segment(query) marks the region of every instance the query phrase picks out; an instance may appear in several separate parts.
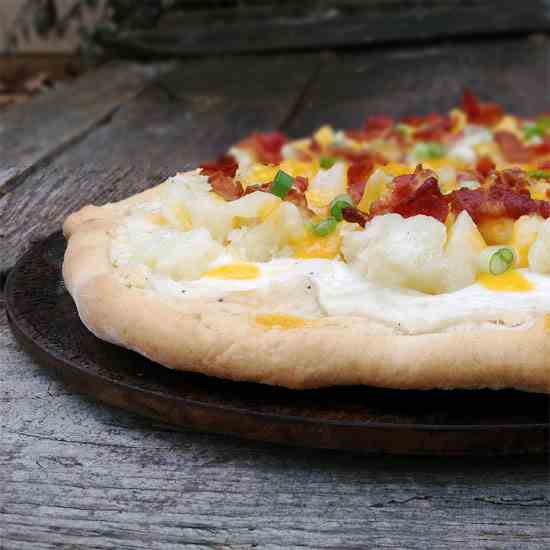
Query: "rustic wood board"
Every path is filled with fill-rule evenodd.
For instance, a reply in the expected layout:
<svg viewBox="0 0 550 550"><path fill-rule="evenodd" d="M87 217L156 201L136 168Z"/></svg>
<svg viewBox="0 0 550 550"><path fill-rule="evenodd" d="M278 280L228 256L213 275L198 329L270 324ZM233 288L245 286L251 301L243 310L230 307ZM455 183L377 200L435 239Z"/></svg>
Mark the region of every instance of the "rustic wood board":
<svg viewBox="0 0 550 550"><path fill-rule="evenodd" d="M6 289L7 311L15 335L24 348L39 362L56 370L81 391L108 403L173 425L267 441L324 448L344 449L372 453L382 452L412 454L519 454L548 451L550 432L550 401L547 395L507 391L443 392L394 391L371 388L337 388L299 392L255 384L238 383L171 371L153 363L137 354L103 342L92 335L80 321L73 302L63 285L61 267L65 246L62 235L57 233L31 249L14 268L9 277Z"/></svg>
<svg viewBox="0 0 550 550"><path fill-rule="evenodd" d="M148 67L134 63L112 62L95 71L84 75L76 81L68 85L59 83L58 88L33 99L32 109L26 104L18 105L0 113L0 198L40 165L46 163L68 146L85 135L95 127L105 122L123 104L134 98L146 87L147 83L162 75L170 67L169 63Z"/></svg>
<svg viewBox="0 0 550 550"><path fill-rule="evenodd" d="M429 41L452 37L490 36L550 30L550 18L546 2L542 0L519 2L515 0L389 0L311 0L282 2L275 0L230 2L214 0L207 3L177 2L157 21L152 17L146 18L147 24L140 28L124 25L115 32L98 32L95 38L104 46L126 54L149 57L238 52L254 52L331 47L356 47L361 45Z"/></svg>
<svg viewBox="0 0 550 550"><path fill-rule="evenodd" d="M0 312L0 538L2 550L50 549L248 549L285 550L290 548L358 550L364 548L458 550L466 548L544 550L550 546L550 469L547 456L448 458L433 457L361 456L346 452L289 447L189 431L184 433L155 420L95 402L32 360L12 336L4 312ZM244 81L252 93L270 89L267 67L274 61L280 74L299 76L286 91L279 88L280 104L271 96L266 110L259 100L247 106L235 98L230 109L224 99L223 78L205 83L216 88L215 101L202 103L205 93L187 62L179 65L170 90L155 84L117 110L102 123L22 177L0 201L0 266L8 267L38 239L58 229L66 214L89 201L102 202L131 194L177 169L197 162L209 136L199 131L202 121L230 119L223 131L217 129L215 148L222 147L257 122L257 129L276 127L286 120L286 129L307 130L322 117L314 109L330 106L330 87L323 92L310 75L320 70L314 55L295 65L294 73L285 70L285 62L270 56L268 62L253 57L251 69L260 77ZM369 102L356 101L358 118L376 110L388 110L379 97L404 97L405 90L428 90L430 99L449 106L466 75L490 98L508 97L514 109L525 108L527 99L544 106L548 81L547 48L543 40L533 46L525 40L514 40L494 67L491 43L474 43L468 63L459 64L452 45L424 51L410 48L388 51L388 59L409 58L410 64L379 61L372 72L354 77L340 73L331 87L342 110L350 101L341 90L344 85L357 87L355 97L369 91ZM369 81L378 74L378 86L385 73L395 84L378 97ZM373 53L380 60L383 53L370 51L357 58L360 67L372 66ZM224 59L221 66L238 81L239 68L231 59ZM528 83L522 88L514 79L514 69L521 70ZM420 99L411 93L410 112L418 108ZM16 130L32 138L33 125ZM194 93L185 94L188 79L194 80ZM330 107L324 121L337 116L337 109ZM71 85L59 103L70 100ZM332 60L344 65L347 53ZM352 120L351 104L342 119ZM428 74L430 65L440 78ZM89 87L101 86L91 78ZM0 152L0 166L7 159Z"/></svg>

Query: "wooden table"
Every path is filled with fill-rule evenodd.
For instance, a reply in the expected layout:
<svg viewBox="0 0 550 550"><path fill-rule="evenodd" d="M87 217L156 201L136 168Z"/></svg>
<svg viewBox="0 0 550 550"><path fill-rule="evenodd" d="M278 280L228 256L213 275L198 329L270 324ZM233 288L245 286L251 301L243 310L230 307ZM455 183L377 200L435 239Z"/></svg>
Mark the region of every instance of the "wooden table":
<svg viewBox="0 0 550 550"><path fill-rule="evenodd" d="M492 548L550 548L550 471L547 457L468 459L374 457L275 446L176 430L94 402L57 380L51 372L33 363L16 345L3 314L0 318L0 549L41 548L295 548ZM87 203L101 203L129 195L216 154L253 129L281 129L297 137L328 121L337 126L357 126L366 115L382 111L395 115L450 108L457 101L464 85L521 113L549 111L550 51L547 39L536 37L418 47L201 59L142 66L127 62L113 62L58 90L0 116L0 268L5 272L32 243L59 228L66 214Z"/></svg>

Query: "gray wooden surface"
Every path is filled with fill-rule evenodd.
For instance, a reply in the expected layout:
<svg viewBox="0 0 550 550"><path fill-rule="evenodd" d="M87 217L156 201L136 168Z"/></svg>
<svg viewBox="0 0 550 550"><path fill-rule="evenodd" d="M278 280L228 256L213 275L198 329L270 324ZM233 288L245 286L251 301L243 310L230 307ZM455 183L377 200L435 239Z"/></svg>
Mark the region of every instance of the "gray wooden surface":
<svg viewBox="0 0 550 550"><path fill-rule="evenodd" d="M550 471L547 457L472 459L369 457L334 452L287 448L171 429L105 406L77 394L31 360L17 347L0 311L0 549L51 548L415 548L544 549L550 547ZM0 269L7 269L32 242L57 229L67 213L88 202L101 202L125 196L214 154L252 129L283 128L297 135L329 119L338 124L357 125L366 114L383 109L395 113L450 107L464 83L474 84L509 107L547 110L550 55L545 40L437 47L430 50L393 50L386 52L232 58L182 62L167 74L156 66L140 69L130 64L117 66L116 80L126 83L119 102L103 96L106 84L87 76L88 86L100 93L88 96L85 113L79 112L75 98L79 84L54 97L27 106L26 123L16 130L5 123L16 115L2 114L0 125L8 134L0 137L0 173L15 166L17 176L0 200ZM57 133L66 105L80 130L66 142ZM6 158L5 143L33 141L37 148L32 158L21 153ZM162 76L146 85L136 74L155 74ZM51 135L51 140L34 139L38 123L42 136ZM424 103L412 91L420 89L426 94ZM56 105L59 114L42 118L41 112L53 112Z"/></svg>

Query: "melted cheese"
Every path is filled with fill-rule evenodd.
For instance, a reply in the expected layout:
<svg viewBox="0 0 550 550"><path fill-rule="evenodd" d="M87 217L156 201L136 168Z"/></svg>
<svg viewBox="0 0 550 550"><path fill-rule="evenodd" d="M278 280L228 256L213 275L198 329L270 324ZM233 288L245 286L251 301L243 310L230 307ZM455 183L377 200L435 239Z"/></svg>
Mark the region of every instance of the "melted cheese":
<svg viewBox="0 0 550 550"><path fill-rule="evenodd" d="M255 264L243 262L235 262L228 264L219 266L208 271L203 275L206 277L211 277L225 279L245 280L246 279L257 279L260 275L260 268Z"/></svg>
<svg viewBox="0 0 550 550"><path fill-rule="evenodd" d="M534 286L526 277L516 270L511 270L499 275L494 275L487 273L483 273L479 274L477 279L478 283L489 290L501 292L526 292L534 290Z"/></svg>
<svg viewBox="0 0 550 550"><path fill-rule="evenodd" d="M262 314L256 315L255 320L258 324L266 328L278 328L287 330L292 329L302 328L308 324L305 319L294 315L273 313L271 314Z"/></svg>
<svg viewBox="0 0 550 550"><path fill-rule="evenodd" d="M294 252L293 257L302 259L321 258L330 259L335 258L339 255L341 238L338 232L336 231L325 237L317 236L308 231L303 238L291 244Z"/></svg>

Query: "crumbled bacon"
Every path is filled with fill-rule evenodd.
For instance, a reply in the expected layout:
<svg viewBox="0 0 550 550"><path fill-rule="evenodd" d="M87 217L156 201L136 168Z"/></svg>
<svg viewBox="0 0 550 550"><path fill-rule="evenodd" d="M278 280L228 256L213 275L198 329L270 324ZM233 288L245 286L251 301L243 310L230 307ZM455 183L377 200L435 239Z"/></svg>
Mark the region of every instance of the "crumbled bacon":
<svg viewBox="0 0 550 550"><path fill-rule="evenodd" d="M353 207L349 207L342 209L342 215L344 220L351 223L358 223L361 227L365 227L367 219L357 208Z"/></svg>
<svg viewBox="0 0 550 550"><path fill-rule="evenodd" d="M516 169L509 169L495 175L492 185L472 190L462 188L450 194L449 198L452 210L456 215L465 209L476 223L488 218L495 218L504 216L516 219L523 215L530 214L538 214L545 218L550 217L550 203L542 200L532 200L528 188L528 182L523 171Z"/></svg>
<svg viewBox="0 0 550 550"><path fill-rule="evenodd" d="M200 164L201 173L205 175L210 176L216 173L220 172L226 176L233 178L235 175L238 168L238 161L231 155L228 154L219 156L214 162L207 162Z"/></svg>
<svg viewBox="0 0 550 550"><path fill-rule="evenodd" d="M227 176L221 172L217 172L209 176L209 182L216 193L226 200L229 201L237 199L244 195L244 191L240 182L229 176Z"/></svg>
<svg viewBox="0 0 550 550"><path fill-rule="evenodd" d="M364 124L363 129L368 139L375 139L381 137L387 133L394 125L394 121L391 117L383 115L374 115L367 118Z"/></svg>
<svg viewBox="0 0 550 550"><path fill-rule="evenodd" d="M527 163L530 158L530 154L527 148L519 139L515 134L507 131L499 131L494 133L494 139L507 162Z"/></svg>
<svg viewBox="0 0 550 550"><path fill-rule="evenodd" d="M464 91L462 99L462 107L467 116L469 122L482 125L493 125L499 122L504 113L500 105L490 102L480 102L478 98L467 88Z"/></svg>
<svg viewBox="0 0 550 550"><path fill-rule="evenodd" d="M233 200L237 199L243 195L243 189L241 184L234 179L238 166L236 159L230 155L221 155L216 161L200 164L201 174L208 176L208 180L214 191L226 200Z"/></svg>
<svg viewBox="0 0 550 550"><path fill-rule="evenodd" d="M435 172L423 169L419 164L414 173L396 177L393 181L391 194L373 203L371 207L371 214L378 215L393 212L405 217L409 217L421 214L433 217L444 222L448 214L449 208L445 197L441 193Z"/></svg>
<svg viewBox="0 0 550 550"><path fill-rule="evenodd" d="M297 206L303 209L308 210L307 200L304 193L294 187L290 189L284 199L293 203Z"/></svg>
<svg viewBox="0 0 550 550"><path fill-rule="evenodd" d="M363 160L350 164L347 171L348 183L348 192L354 203L357 204L361 199L368 179L372 173L374 168L374 163L370 158L366 158Z"/></svg>
<svg viewBox="0 0 550 550"><path fill-rule="evenodd" d="M300 192L305 193L305 191L307 191L309 184L308 178L299 176L296 176L294 180L294 185Z"/></svg>
<svg viewBox="0 0 550 550"><path fill-rule="evenodd" d="M257 161L264 164L279 164L282 160L281 149L288 142L286 135L278 131L273 132L253 133L237 145L241 148L251 150L254 152Z"/></svg>
<svg viewBox="0 0 550 550"><path fill-rule="evenodd" d="M495 164L490 157L486 156L481 156L478 160L475 167L476 171L484 178L488 176L495 168Z"/></svg>
<svg viewBox="0 0 550 550"><path fill-rule="evenodd" d="M425 117L423 122L414 133L414 138L418 140L429 141L441 141L444 137L447 134L452 130L453 124L450 116L446 115L443 116L436 113L433 113Z"/></svg>

